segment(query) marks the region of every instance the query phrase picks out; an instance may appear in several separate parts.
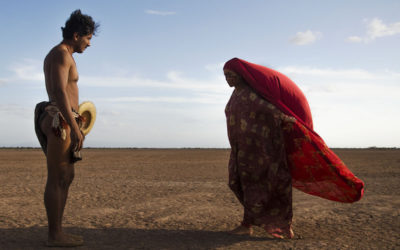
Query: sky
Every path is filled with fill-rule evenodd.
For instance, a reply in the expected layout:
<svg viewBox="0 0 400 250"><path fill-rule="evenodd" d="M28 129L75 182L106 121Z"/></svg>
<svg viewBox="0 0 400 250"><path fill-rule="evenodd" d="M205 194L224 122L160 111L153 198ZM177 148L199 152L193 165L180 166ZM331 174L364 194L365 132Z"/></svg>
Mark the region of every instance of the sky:
<svg viewBox="0 0 400 250"><path fill-rule="evenodd" d="M280 71L289 77L302 89L311 107L315 131L333 148L400 147L400 0L347 0L325 1L299 0L295 1L241 0L169 0L125 1L85 0L56 1L0 0L0 130L0 147L39 147L33 126L33 113L36 103L47 100L42 67L44 58L51 48L62 41L61 30L72 11L79 9L100 24L100 30L91 42L91 46L82 54L74 54L79 74L80 101L91 101L96 105L97 117L94 127L85 140L85 147L130 147L179 148L184 147L229 148L224 110L232 92L224 78L222 69L225 62L236 57Z"/></svg>

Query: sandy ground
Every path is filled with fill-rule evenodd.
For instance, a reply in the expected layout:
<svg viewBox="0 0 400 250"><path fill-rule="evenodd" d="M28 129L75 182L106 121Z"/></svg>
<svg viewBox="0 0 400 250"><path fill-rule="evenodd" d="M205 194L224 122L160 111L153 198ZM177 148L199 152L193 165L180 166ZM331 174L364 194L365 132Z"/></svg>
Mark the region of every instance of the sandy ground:
<svg viewBox="0 0 400 250"><path fill-rule="evenodd" d="M289 240L270 239L263 230L257 229L254 237L230 236L226 232L240 223L242 212L241 207L227 186L227 167L229 150L202 150L84 149L84 161L77 164L75 180L71 187L65 214L64 224L67 232L82 234L86 244L78 249L350 249L400 249L400 150L365 149L361 150L334 150L352 171L366 183L365 197L355 204L342 204L311 196L295 190L293 199L295 239ZM46 179L45 160L43 153L38 149L0 149L0 249L42 249L47 236L47 221L42 198Z"/></svg>

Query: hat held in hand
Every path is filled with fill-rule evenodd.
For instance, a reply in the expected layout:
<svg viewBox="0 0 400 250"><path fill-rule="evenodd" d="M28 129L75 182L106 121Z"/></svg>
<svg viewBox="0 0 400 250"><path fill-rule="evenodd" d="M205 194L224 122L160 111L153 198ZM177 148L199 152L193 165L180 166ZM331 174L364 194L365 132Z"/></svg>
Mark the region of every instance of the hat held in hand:
<svg viewBox="0 0 400 250"><path fill-rule="evenodd" d="M96 118L96 110L95 106L92 102L88 101L87 101L80 103L78 112L84 119L81 130L82 130L83 134L86 135L88 134L94 125Z"/></svg>

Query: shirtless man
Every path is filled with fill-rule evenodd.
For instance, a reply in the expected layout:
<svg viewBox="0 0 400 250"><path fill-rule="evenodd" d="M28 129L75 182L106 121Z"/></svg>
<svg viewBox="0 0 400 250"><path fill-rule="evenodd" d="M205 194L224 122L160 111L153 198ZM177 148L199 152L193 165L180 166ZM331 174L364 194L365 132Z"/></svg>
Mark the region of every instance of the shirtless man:
<svg viewBox="0 0 400 250"><path fill-rule="evenodd" d="M45 81L49 102L42 102L37 105L35 111L35 129L40 143L47 159L48 176L44 195L44 199L48 220L48 237L47 246L70 247L83 245L83 237L65 233L62 229L62 219L70 185L74 177L74 163L80 159L80 151L82 147L84 138L80 128L83 118L77 113L79 104L78 73L72 53L83 53L86 48L90 46L90 41L98 26L90 16L82 14L80 10L75 10L62 28L63 40L49 52L44 61L44 69Z"/></svg>

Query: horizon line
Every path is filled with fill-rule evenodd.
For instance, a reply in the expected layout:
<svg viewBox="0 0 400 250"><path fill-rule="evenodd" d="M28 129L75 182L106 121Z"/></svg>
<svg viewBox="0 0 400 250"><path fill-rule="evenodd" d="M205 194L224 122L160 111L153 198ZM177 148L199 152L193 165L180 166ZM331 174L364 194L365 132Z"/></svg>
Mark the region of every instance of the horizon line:
<svg viewBox="0 0 400 250"><path fill-rule="evenodd" d="M184 150L188 149L201 150L229 150L232 148L220 147L84 147L83 149L107 149L114 150L123 149L144 150L142 149L149 150ZM399 147L382 147L370 146L368 147L332 147L329 149L387 149L396 149L394 150L400 149ZM0 146L0 150L5 149L42 149L39 147L16 146Z"/></svg>

